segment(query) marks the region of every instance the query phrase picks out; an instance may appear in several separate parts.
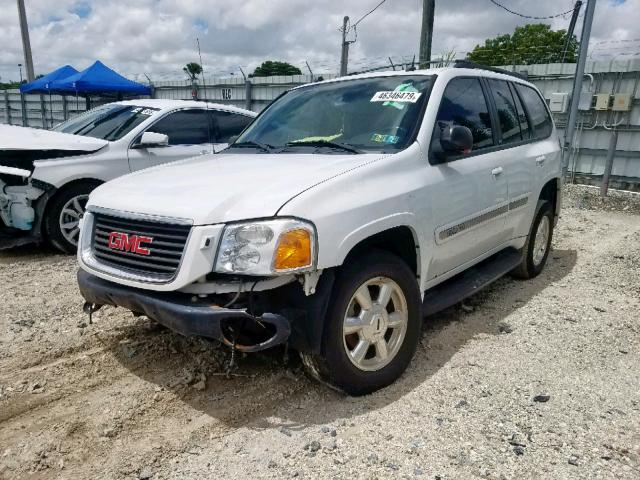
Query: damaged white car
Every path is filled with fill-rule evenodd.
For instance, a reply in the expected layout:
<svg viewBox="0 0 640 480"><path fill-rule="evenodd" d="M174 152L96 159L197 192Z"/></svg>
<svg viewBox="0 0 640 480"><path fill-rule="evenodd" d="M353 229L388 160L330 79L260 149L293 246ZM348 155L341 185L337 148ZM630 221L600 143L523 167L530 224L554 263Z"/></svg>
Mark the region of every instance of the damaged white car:
<svg viewBox="0 0 640 480"><path fill-rule="evenodd" d="M0 124L0 249L45 240L63 252L74 253L77 247L78 225L91 191L104 182L134 171L190 157L217 152L227 147L230 138L239 134L255 117L256 113L230 106L192 101L148 99L141 99L107 104L84 113L57 126L51 131Z"/></svg>

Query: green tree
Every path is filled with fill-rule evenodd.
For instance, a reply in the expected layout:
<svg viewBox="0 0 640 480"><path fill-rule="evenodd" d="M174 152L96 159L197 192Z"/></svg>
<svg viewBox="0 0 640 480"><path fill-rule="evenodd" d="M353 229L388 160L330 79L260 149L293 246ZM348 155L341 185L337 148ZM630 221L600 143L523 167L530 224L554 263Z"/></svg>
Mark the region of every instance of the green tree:
<svg viewBox="0 0 640 480"><path fill-rule="evenodd" d="M16 81L4 82L0 82L0 90L11 89L17 89L19 88L21 83L23 84L27 83L27 82L24 78L22 82Z"/></svg>
<svg viewBox="0 0 640 480"><path fill-rule="evenodd" d="M249 77L262 77L269 76L292 75L299 75L302 73L300 69L286 62L274 61L268 60L270 61L265 61L258 67L254 71Z"/></svg>
<svg viewBox="0 0 640 480"><path fill-rule="evenodd" d="M517 27L513 34L505 34L486 40L483 46L477 44L473 51L468 54L467 59L479 63L492 66L518 64L522 65L533 64L556 63L561 61L567 34L566 30L553 31L549 25L543 24L529 24L521 27ZM574 34L569 44L564 62L573 63L577 60L578 42Z"/></svg>
<svg viewBox="0 0 640 480"><path fill-rule="evenodd" d="M198 63L190 62L192 63L187 63L183 69L184 73L187 74L187 75L192 82L202 73L202 67Z"/></svg>

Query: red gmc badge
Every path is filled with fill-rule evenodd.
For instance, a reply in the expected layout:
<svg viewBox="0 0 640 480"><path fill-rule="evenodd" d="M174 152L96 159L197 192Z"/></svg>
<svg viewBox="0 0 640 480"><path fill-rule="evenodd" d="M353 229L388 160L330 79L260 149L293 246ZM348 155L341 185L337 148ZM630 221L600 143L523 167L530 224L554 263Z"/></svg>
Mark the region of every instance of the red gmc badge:
<svg viewBox="0 0 640 480"><path fill-rule="evenodd" d="M111 249L129 252L141 255L150 255L150 249L143 246L143 244L151 244L153 241L153 237L133 235L120 232L110 232L108 239L108 247Z"/></svg>

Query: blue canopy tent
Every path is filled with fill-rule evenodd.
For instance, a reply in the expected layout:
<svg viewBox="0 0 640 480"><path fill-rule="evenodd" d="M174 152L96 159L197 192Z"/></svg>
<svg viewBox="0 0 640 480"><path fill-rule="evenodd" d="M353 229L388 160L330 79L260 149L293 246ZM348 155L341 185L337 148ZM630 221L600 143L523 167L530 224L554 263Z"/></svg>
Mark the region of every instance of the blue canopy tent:
<svg viewBox="0 0 640 480"><path fill-rule="evenodd" d="M152 94L150 87L144 85L130 80L120 75L99 61L96 61L93 65L82 71L67 77L51 82L51 90L58 92L89 95L90 94L105 94L112 93L123 94L146 95Z"/></svg>
<svg viewBox="0 0 640 480"><path fill-rule="evenodd" d="M60 80L75 74L79 72L75 68L69 65L65 65L31 82L20 85L20 93L51 93L51 83L57 80Z"/></svg>
<svg viewBox="0 0 640 480"><path fill-rule="evenodd" d="M58 92L53 92L52 88L52 83L57 80L63 79L79 72L73 67L69 65L65 65L31 82L20 85L20 91L22 94L31 93L49 93L49 101L50 109L49 107L51 127L53 125L53 118L51 94Z"/></svg>

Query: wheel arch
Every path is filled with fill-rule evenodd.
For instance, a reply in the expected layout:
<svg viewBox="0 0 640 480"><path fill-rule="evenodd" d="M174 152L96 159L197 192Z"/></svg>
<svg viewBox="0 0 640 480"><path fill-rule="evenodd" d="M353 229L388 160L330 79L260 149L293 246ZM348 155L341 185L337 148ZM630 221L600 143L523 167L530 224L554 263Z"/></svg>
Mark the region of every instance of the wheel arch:
<svg viewBox="0 0 640 480"><path fill-rule="evenodd" d="M361 229L355 232L346 239L341 246L338 259L338 265L342 265L346 263L351 259L368 251L374 248L385 250L401 258L409 267L415 275L418 281L421 274L421 267L419 235L413 227L407 224L400 223L393 225L386 225L386 228L376 229ZM356 232L361 234L356 236ZM348 244L348 248L344 247Z"/></svg>
<svg viewBox="0 0 640 480"><path fill-rule="evenodd" d="M49 198L47 204L51 203L51 200L57 197L65 191L77 185L82 184L92 184L96 187L106 182L96 178L88 177L84 177L71 180L65 183L61 186L55 189Z"/></svg>
<svg viewBox="0 0 640 480"><path fill-rule="evenodd" d="M334 289L336 277L340 275L340 270L345 263L372 249L382 249L396 255L405 261L416 277L418 283L421 268L420 263L418 236L416 229L405 223L393 222L386 224L387 228L371 228L381 223L377 222L356 230L343 241L339 248L335 265L325 267L321 276L315 293L310 296L304 296L299 285L293 283L283 287L287 289L289 299L297 299L293 306L307 312L306 316L303 321L292 322L292 345L300 351L315 354L320 354L326 324L326 316Z"/></svg>
<svg viewBox="0 0 640 480"><path fill-rule="evenodd" d="M82 184L90 184L94 185L94 188L106 182L96 178L86 177L72 180L66 183L60 187L51 192L43 206L42 216L43 220L49 213L53 201L69 189L77 185ZM44 222L41 222L40 227L41 231L44 227ZM44 236L45 232L40 232Z"/></svg>
<svg viewBox="0 0 640 480"><path fill-rule="evenodd" d="M543 186L538 197L538 200L545 200L551 203L554 214L554 224L557 224L559 217L561 206L562 182L560 177L554 177L547 181Z"/></svg>

